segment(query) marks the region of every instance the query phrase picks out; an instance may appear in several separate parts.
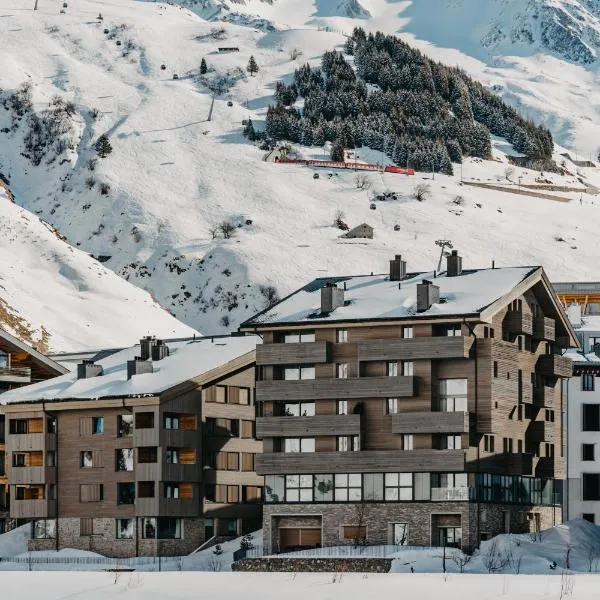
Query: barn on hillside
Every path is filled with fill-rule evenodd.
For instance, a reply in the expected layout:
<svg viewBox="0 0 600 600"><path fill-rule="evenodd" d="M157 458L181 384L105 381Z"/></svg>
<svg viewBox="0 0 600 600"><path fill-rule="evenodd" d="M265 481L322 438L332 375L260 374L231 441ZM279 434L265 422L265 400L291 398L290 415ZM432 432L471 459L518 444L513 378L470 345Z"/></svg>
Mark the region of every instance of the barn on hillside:
<svg viewBox="0 0 600 600"><path fill-rule="evenodd" d="M364 238L373 239L373 227L366 223L360 225L355 227L346 233L340 237L347 238Z"/></svg>

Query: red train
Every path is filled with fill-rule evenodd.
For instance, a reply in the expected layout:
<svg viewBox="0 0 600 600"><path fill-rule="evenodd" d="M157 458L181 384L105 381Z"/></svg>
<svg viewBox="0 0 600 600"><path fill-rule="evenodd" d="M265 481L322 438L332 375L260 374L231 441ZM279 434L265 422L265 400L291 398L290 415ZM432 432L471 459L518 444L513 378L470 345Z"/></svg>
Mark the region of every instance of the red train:
<svg viewBox="0 0 600 600"><path fill-rule="evenodd" d="M403 174L409 176L415 175L414 169L403 168L392 165L385 166L369 163L348 162L325 160L307 160L280 158L276 158L274 162L290 164L299 164L309 166L327 168L335 168L353 170L382 171L388 173Z"/></svg>

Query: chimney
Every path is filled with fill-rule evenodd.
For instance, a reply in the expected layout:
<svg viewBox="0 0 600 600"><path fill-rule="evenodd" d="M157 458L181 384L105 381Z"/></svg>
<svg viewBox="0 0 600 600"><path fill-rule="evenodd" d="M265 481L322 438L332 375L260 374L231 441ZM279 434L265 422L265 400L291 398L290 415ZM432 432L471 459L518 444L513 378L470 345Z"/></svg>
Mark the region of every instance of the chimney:
<svg viewBox="0 0 600 600"><path fill-rule="evenodd" d="M166 357L170 354L168 346L161 340L156 340L156 344L152 346L151 351L151 357L152 361L159 361Z"/></svg>
<svg viewBox="0 0 600 600"><path fill-rule="evenodd" d="M389 277L390 281L400 281L406 277L406 261L402 261L401 255L396 255L394 260L390 260L390 264Z"/></svg>
<svg viewBox="0 0 600 600"><path fill-rule="evenodd" d="M84 360L77 365L77 379L87 379L103 375L103 366L95 364L90 360Z"/></svg>
<svg viewBox="0 0 600 600"><path fill-rule="evenodd" d="M439 303L440 297L439 287L433 284L431 281L423 280L421 284L417 284L417 312L424 312L430 309L433 304Z"/></svg>
<svg viewBox="0 0 600 600"><path fill-rule="evenodd" d="M336 284L332 283L328 283L323 287L321 289L321 313L326 314L333 312L337 308L344 305L344 290L338 288Z"/></svg>
<svg viewBox="0 0 600 600"><path fill-rule="evenodd" d="M140 354L141 360L149 360L152 355L152 349L156 342L156 338L153 336L144 336L140 341Z"/></svg>
<svg viewBox="0 0 600 600"><path fill-rule="evenodd" d="M573 303L568 305L566 312L569 320L572 325L576 328L580 327L582 324L582 315L581 304Z"/></svg>
<svg viewBox="0 0 600 600"><path fill-rule="evenodd" d="M456 250L452 250L451 254L447 258L447 269L446 276L451 277L460 276L462 273L462 258Z"/></svg>
<svg viewBox="0 0 600 600"><path fill-rule="evenodd" d="M135 375L145 374L153 372L153 367L152 363L139 357L136 357L132 360L127 361L127 379L129 380Z"/></svg>

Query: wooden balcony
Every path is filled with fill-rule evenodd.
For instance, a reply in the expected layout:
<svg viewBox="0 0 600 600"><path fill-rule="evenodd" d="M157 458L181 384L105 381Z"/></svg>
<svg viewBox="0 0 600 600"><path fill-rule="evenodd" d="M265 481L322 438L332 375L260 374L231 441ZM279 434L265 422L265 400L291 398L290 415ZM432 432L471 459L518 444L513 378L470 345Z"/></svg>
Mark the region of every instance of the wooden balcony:
<svg viewBox="0 0 600 600"><path fill-rule="evenodd" d="M531 335L533 332L533 321L531 313L525 313L522 311L509 311L506 316L503 324L511 335L522 335L520 334Z"/></svg>
<svg viewBox="0 0 600 600"><path fill-rule="evenodd" d="M37 466L35 467L11 467L9 471L9 484L28 485L45 484L47 483L52 484L56 482L56 467L51 467Z"/></svg>
<svg viewBox="0 0 600 600"><path fill-rule="evenodd" d="M161 429L159 434L160 446L164 448L169 447L195 447L200 437L200 433L196 430L166 429Z"/></svg>
<svg viewBox="0 0 600 600"><path fill-rule="evenodd" d="M135 428L133 434L133 445L136 447L152 447L160 445L160 434L159 427L156 426L151 428Z"/></svg>
<svg viewBox="0 0 600 600"><path fill-rule="evenodd" d="M529 441L533 443L545 443L543 442L553 443L556 441L555 428L555 423L543 421L532 421L529 425L525 433L526 437L526 441Z"/></svg>
<svg viewBox="0 0 600 600"><path fill-rule="evenodd" d="M392 415L392 433L397 434L413 434L428 433L451 434L469 433L469 414L465 412L403 412Z"/></svg>
<svg viewBox="0 0 600 600"><path fill-rule="evenodd" d="M0 367L0 382L5 383L31 383L31 367Z"/></svg>
<svg viewBox="0 0 600 600"><path fill-rule="evenodd" d="M359 361L381 361L404 360L435 359L468 358L473 339L469 336L440 336L438 337L419 337L407 339L397 338L387 339L365 340L357 342Z"/></svg>
<svg viewBox="0 0 600 600"><path fill-rule="evenodd" d="M388 397L413 397L416 393L416 377L363 377L361 378L335 379L329 378L310 380L290 381L274 380L256 382L256 389L257 399L261 401L289 401L325 399L383 398Z"/></svg>
<svg viewBox="0 0 600 600"><path fill-rule="evenodd" d="M407 451L367 451L296 453L273 453L257 454L256 459L256 471L259 475L282 474L334 473L383 472L417 472L448 471L463 471L465 467L465 450L439 450L423 449Z"/></svg>
<svg viewBox="0 0 600 600"><path fill-rule="evenodd" d="M56 501L43 499L37 500L17 500L11 499L10 510L10 518L21 519L54 518L56 518Z"/></svg>
<svg viewBox="0 0 600 600"><path fill-rule="evenodd" d="M163 463L162 466L160 479L164 481L181 482L197 482L202 480L202 467L200 462L190 464L177 464Z"/></svg>
<svg viewBox="0 0 600 600"><path fill-rule="evenodd" d="M8 434L6 441L6 449L8 453L15 452L43 451L56 450L56 434L46 433L28 433L24 434Z"/></svg>
<svg viewBox="0 0 600 600"><path fill-rule="evenodd" d="M566 378L572 376L572 362L570 358L564 356L553 354L549 354L547 355L541 355L536 364L538 373L545 376L556 377L562 377Z"/></svg>
<svg viewBox="0 0 600 600"><path fill-rule="evenodd" d="M330 345L326 342L311 342L307 343L285 343L263 344L258 345L256 351L256 359L257 365L282 365L305 364L318 364L328 362L329 351Z"/></svg>
<svg viewBox="0 0 600 600"><path fill-rule="evenodd" d="M196 498L185 499L181 498L166 498L162 497L142 498L137 497L135 502L136 516L142 517L146 516L155 517L159 515L166 517L195 517L200 516L201 507L201 503L200 499Z"/></svg>
<svg viewBox="0 0 600 600"><path fill-rule="evenodd" d="M534 339L548 341L555 341L555 323L554 319L541 316L536 316L533 320L533 334Z"/></svg>
<svg viewBox="0 0 600 600"><path fill-rule="evenodd" d="M555 407L556 403L557 392L557 388L549 386L544 386L540 385L535 387L533 393L533 403L535 407L540 408L551 408Z"/></svg>
<svg viewBox="0 0 600 600"><path fill-rule="evenodd" d="M477 448L469 448L466 452L466 470L470 472L479 472L509 475L533 475L533 455L529 453L500 453L486 456L486 455L481 456L477 459Z"/></svg>
<svg viewBox="0 0 600 600"><path fill-rule="evenodd" d="M324 415L297 417L289 416L256 418L256 435L258 439L278 437L326 436L349 435L358 435L360 431L361 415Z"/></svg>

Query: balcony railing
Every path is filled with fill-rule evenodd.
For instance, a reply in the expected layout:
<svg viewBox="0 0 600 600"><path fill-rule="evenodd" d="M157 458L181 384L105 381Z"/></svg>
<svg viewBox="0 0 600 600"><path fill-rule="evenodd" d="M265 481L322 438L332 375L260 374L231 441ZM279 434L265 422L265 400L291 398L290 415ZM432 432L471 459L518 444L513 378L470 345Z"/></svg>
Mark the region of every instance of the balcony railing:
<svg viewBox="0 0 600 600"><path fill-rule="evenodd" d="M10 516L13 518L25 518L29 519L42 518L56 518L56 500L38 499L29 499L27 500L12 500L10 506Z"/></svg>
<svg viewBox="0 0 600 600"><path fill-rule="evenodd" d="M358 435L360 431L360 415L321 415L296 417L292 416L256 418L256 435L258 439L274 437L330 436L341 435Z"/></svg>
<svg viewBox="0 0 600 600"><path fill-rule="evenodd" d="M288 343L262 344L257 346L256 355L256 359L257 365L278 365L301 364L318 364L328 362L329 346L328 342L309 342L307 343Z"/></svg>
<svg viewBox="0 0 600 600"><path fill-rule="evenodd" d="M413 397L416 393L416 377L395 377L366 377L342 379L325 378L321 379L293 381L278 380L262 381L257 382L256 387L257 398L262 401L312 400L317 399L339 399L397 397Z"/></svg>
<svg viewBox="0 0 600 600"><path fill-rule="evenodd" d="M465 412L403 412L392 415L392 433L396 434L443 433L452 433L456 434L469 432L469 414Z"/></svg>
<svg viewBox="0 0 600 600"><path fill-rule="evenodd" d="M533 324L532 315L529 313L525 313L522 311L509 311L505 318L505 326L511 335L520 335L522 334L531 335L533 330Z"/></svg>
<svg viewBox="0 0 600 600"><path fill-rule="evenodd" d="M553 354L540 355L537 364L537 369L539 373L545 376L556 377L571 377L572 373L572 362L570 358L564 356Z"/></svg>
<svg viewBox="0 0 600 600"><path fill-rule="evenodd" d="M368 340L358 341L358 347L359 361L380 361L403 360L468 358L470 349L473 342L472 338L468 336L438 336L433 337L419 337L407 339L399 338Z"/></svg>
<svg viewBox="0 0 600 600"><path fill-rule="evenodd" d="M454 487L452 488L431 488L431 501L469 501L471 495L469 487Z"/></svg>
<svg viewBox="0 0 600 600"><path fill-rule="evenodd" d="M12 383L10 382L21 383L31 383L31 368L27 367L0 367L0 382L5 382Z"/></svg>
<svg viewBox="0 0 600 600"><path fill-rule="evenodd" d="M533 337L538 340L555 341L555 320L550 318L541 316L536 316L533 320Z"/></svg>

